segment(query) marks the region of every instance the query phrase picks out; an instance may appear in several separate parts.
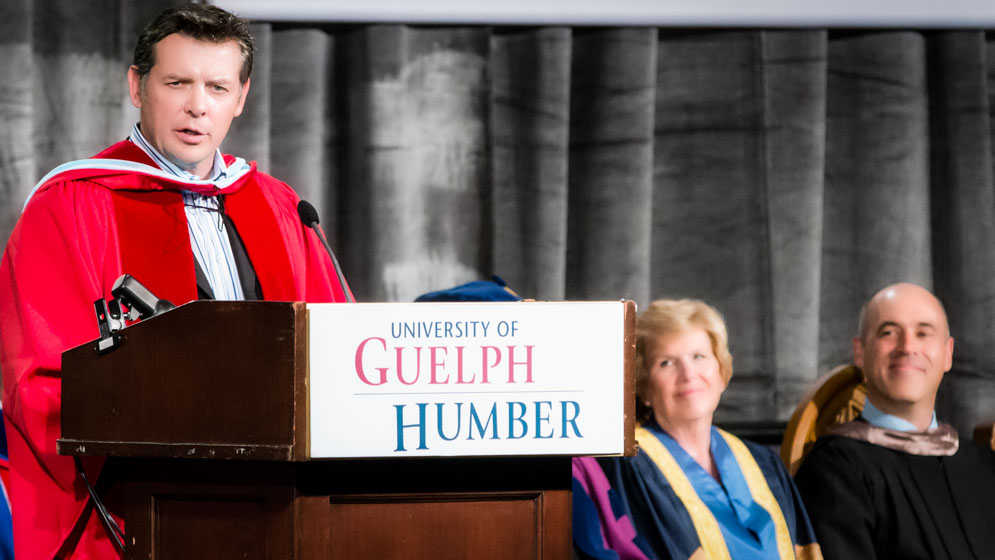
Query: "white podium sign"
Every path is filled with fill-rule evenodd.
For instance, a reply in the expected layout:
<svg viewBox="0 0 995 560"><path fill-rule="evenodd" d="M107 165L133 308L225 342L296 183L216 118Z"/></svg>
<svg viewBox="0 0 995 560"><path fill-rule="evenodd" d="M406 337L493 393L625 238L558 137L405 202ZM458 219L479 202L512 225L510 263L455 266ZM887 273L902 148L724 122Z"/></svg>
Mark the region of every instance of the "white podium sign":
<svg viewBox="0 0 995 560"><path fill-rule="evenodd" d="M624 302L473 302L465 303L309 304L309 410L310 458L441 456L622 454L624 442Z"/></svg>

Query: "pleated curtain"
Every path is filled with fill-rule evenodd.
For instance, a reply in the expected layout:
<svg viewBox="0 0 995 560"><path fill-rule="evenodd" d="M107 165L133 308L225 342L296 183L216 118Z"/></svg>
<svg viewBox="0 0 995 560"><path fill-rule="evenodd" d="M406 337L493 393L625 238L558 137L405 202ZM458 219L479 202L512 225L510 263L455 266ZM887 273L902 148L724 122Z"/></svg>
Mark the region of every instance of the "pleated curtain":
<svg viewBox="0 0 995 560"><path fill-rule="evenodd" d="M697 297L716 305L728 321L735 372L717 415L720 422L785 420L813 379L849 358L860 305L888 282L913 281L934 289L947 307L955 343L955 364L941 388L938 411L966 435L974 425L995 415L995 201L992 148L995 42L983 30L749 30L320 24L256 24L258 50L246 112L237 120L222 150L256 160L260 168L286 181L316 206L359 301L408 301L427 291L497 274L523 296L544 300L636 300L641 306L659 297ZM127 135L137 116L127 97L125 75L138 29L171 2L120 0L3 0L0 14L0 234L9 235L29 190L44 173L63 161L89 156Z"/></svg>

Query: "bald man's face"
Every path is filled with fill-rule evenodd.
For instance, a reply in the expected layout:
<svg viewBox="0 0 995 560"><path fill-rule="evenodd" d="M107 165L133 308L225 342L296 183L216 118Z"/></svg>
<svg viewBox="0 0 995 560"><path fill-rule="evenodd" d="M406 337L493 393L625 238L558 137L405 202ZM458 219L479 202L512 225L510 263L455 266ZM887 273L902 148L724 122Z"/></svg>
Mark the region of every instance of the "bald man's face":
<svg viewBox="0 0 995 560"><path fill-rule="evenodd" d="M854 362L862 368L866 376L869 396L874 403L887 409L915 404L926 404L933 407L937 390L944 374L952 365L953 340L950 336L946 318L941 306L932 294L918 286L900 285L880 292L867 306L863 336L853 339Z"/></svg>

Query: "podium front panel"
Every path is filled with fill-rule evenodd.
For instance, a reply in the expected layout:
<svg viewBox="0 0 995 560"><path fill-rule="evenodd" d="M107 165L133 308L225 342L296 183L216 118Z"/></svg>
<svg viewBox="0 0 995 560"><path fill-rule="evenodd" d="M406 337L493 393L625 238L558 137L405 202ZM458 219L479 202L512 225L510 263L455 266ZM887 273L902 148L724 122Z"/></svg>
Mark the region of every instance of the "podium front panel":
<svg viewBox="0 0 995 560"><path fill-rule="evenodd" d="M65 453L112 456L292 460L306 458L307 333L306 310L303 303L265 302L191 302L150 320L143 321L120 331L120 347L98 356L90 343L63 353L63 397L61 451Z"/></svg>

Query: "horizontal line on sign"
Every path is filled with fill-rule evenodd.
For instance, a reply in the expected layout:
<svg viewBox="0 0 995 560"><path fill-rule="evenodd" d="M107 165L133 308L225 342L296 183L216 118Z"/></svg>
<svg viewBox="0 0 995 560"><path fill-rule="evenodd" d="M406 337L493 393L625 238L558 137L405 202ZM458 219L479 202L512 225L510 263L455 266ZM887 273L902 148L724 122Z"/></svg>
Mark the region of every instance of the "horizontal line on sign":
<svg viewBox="0 0 995 560"><path fill-rule="evenodd" d="M554 393L580 393L585 391L580 389L572 390L545 390L523 391L459 391L443 392L439 391L435 392L403 392L381 393L353 393L354 396L404 396L427 395L447 395L470 394L531 394Z"/></svg>

